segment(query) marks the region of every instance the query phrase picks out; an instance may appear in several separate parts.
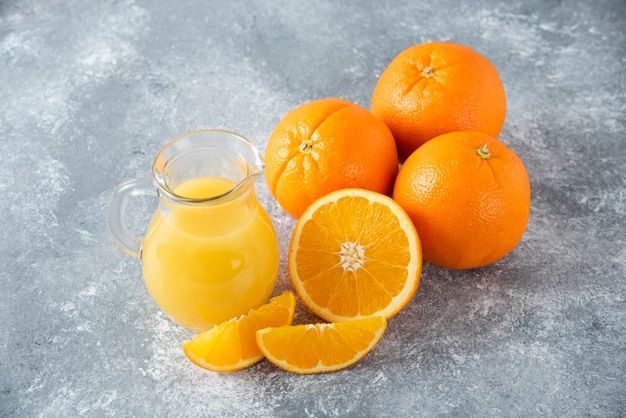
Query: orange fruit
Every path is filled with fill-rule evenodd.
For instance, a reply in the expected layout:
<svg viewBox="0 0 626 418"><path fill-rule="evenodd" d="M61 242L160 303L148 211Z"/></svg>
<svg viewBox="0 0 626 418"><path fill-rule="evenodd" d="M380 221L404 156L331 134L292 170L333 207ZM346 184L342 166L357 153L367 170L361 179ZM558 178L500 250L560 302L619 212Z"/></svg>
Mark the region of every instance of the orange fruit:
<svg viewBox="0 0 626 418"><path fill-rule="evenodd" d="M262 329L257 332L257 344L261 351L270 362L287 371L299 374L311 374L335 371L348 367L358 361L371 351L381 338L385 331L387 323L384 317L379 316L364 319L333 323L324 323L289 326Z"/></svg>
<svg viewBox="0 0 626 418"><path fill-rule="evenodd" d="M390 195L398 168L398 157L393 137L387 126L367 110L349 101L336 98L325 98L304 104L292 110L277 124L268 141L265 153L265 178L271 193L284 210L297 219L314 200L334 190L353 187L363 188Z"/></svg>
<svg viewBox="0 0 626 418"><path fill-rule="evenodd" d="M488 59L469 47L449 42L433 42L413 46L403 51L395 57L381 75L374 90L371 102L371 111L385 122L393 133L402 159L406 158L423 143L441 134L456 131L480 131L495 137L499 135L505 119L506 109L505 91L497 70Z"/></svg>
<svg viewBox="0 0 626 418"><path fill-rule="evenodd" d="M412 219L421 239L424 259L439 266L455 269L466 269L480 267L496 261L508 254L520 240L526 228L529 217L531 192L528 175L523 163L517 155L503 143L486 134L477 132L455 132L438 136L420 147L406 160L400 170L394 187L393 198L405 209Z"/></svg>
<svg viewBox="0 0 626 418"><path fill-rule="evenodd" d="M406 212L388 196L362 189L343 189L328 194L317 200L305 211L296 224L291 240L288 257L288 268L293 286L302 300L314 313L330 322L344 321L375 316L391 317L400 311L410 300L418 287L422 264L420 241L415 228Z"/></svg>
<svg viewBox="0 0 626 418"><path fill-rule="evenodd" d="M195 336L192 340L183 342L183 350L188 359L198 366L208 370L219 372L228 372L240 370L256 363L264 358L256 343L256 331L263 328L290 325L293 320L295 308L295 295L291 292L285 292L273 298L267 303L256 309L249 310L248 314L233 318Z"/></svg>

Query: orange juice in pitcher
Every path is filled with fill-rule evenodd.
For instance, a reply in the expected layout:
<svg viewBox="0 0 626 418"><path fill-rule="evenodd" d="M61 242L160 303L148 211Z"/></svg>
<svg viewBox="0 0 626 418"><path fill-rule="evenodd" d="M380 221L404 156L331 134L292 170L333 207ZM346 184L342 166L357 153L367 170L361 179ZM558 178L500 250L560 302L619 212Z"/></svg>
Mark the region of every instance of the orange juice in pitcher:
<svg viewBox="0 0 626 418"><path fill-rule="evenodd" d="M279 251L275 232L269 217L257 200L254 190L254 181L263 170L262 159L252 144L236 134L224 131L197 131L174 140L159 153L153 165L153 178L139 178L128 181L118 186L111 199L108 212L109 229L117 245L130 254L141 258L145 284L154 300L165 313L182 326L198 332L255 308L266 302L273 290L279 266ZM144 238L136 238L123 223L124 213L131 198L141 194L155 194L159 196L159 205L151 221Z"/></svg>

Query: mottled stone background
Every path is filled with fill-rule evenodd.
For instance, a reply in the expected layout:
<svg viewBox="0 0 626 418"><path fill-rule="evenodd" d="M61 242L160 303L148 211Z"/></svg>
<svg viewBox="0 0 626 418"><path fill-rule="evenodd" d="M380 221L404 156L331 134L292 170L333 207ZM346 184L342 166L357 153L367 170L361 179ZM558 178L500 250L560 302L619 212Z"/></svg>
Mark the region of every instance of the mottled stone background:
<svg viewBox="0 0 626 418"><path fill-rule="evenodd" d="M0 0L0 371L0 416L420 416L617 417L626 415L626 203L626 4L623 0L573 1L371 1ZM275 124L294 106L322 97L342 97L367 107L377 78L395 55L412 44L441 40L466 44L489 58L499 70L507 91L508 115L500 138L521 156L529 171L533 191L531 220L522 242L508 257L490 266L472 271L449 271L425 263L421 285L411 303L392 320L381 343L356 366L334 374L300 377L278 370L266 361L239 373L216 374L194 367L183 355L180 344L191 335L168 320L151 301L142 282L140 263L116 248L107 234L103 216L111 190L124 179L148 173L155 154L171 138L199 128L228 128L249 137L262 151ZM291 288L284 259L294 222L272 200L262 180L256 191L273 219L281 241L282 261L276 293ZM131 224L142 230L156 202L138 199ZM295 322L317 321L300 303Z"/></svg>

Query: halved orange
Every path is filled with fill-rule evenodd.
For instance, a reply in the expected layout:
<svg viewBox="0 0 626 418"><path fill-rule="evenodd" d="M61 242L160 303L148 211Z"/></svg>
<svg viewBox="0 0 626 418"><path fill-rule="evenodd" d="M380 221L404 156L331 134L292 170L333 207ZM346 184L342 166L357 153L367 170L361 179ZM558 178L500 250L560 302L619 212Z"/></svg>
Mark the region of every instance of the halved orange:
<svg viewBox="0 0 626 418"><path fill-rule="evenodd" d="M314 374L335 371L349 367L369 353L380 340L386 329L387 321L382 315L368 318L342 322L330 323L323 323L267 328L259 330L256 335L258 347L270 362L287 371L299 374Z"/></svg>
<svg viewBox="0 0 626 418"><path fill-rule="evenodd" d="M288 267L293 286L303 301L314 313L330 322L335 322L376 316L391 317L400 311L411 299L418 287L422 265L421 244L416 230L409 216L396 202L386 195L363 189L342 189L328 194L314 202L298 220L291 239L288 260Z"/></svg>
<svg viewBox="0 0 626 418"><path fill-rule="evenodd" d="M256 309L249 310L248 314L233 318L199 334L194 339L183 342L183 350L188 359L199 367L218 372L228 372L240 370L256 363L264 358L256 343L256 331L263 328L290 325L293 320L295 308L295 295L291 292L287 291L273 298L267 303Z"/></svg>

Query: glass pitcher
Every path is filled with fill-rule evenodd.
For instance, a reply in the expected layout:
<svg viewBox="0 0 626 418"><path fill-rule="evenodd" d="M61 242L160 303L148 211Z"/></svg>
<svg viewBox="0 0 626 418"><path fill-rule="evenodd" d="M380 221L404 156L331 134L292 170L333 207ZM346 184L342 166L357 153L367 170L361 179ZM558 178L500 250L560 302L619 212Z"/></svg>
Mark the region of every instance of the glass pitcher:
<svg viewBox="0 0 626 418"><path fill-rule="evenodd" d="M107 211L108 229L116 245L129 254L142 260L142 269L145 285L158 306L173 320L188 329L199 332L231 318L245 313L265 303L273 291L279 267L279 250L274 227L263 207L258 203L254 189L255 178L263 173L264 163L259 153L250 141L232 132L216 130L194 131L172 140L156 156L152 169L152 175L129 180L119 185L112 194ZM124 221L126 209L131 199L141 195L154 195L159 197L159 204L144 237L138 237L127 228Z"/></svg>

